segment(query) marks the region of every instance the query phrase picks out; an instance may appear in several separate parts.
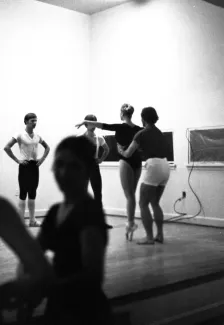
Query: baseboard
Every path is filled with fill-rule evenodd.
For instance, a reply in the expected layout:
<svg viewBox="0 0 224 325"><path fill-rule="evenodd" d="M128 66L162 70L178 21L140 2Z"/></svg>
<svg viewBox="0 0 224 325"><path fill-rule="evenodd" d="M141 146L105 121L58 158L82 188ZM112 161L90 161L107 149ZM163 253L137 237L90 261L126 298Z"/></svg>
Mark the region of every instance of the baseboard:
<svg viewBox="0 0 224 325"><path fill-rule="evenodd" d="M197 216L195 217L192 215L178 216L178 214L174 214L168 213L164 216L165 221L182 223L187 224L197 225L202 226L206 226L222 228L224 227L224 217L222 218L211 217ZM170 219L170 218L174 218L176 217L181 218L180 220Z"/></svg>
<svg viewBox="0 0 224 325"><path fill-rule="evenodd" d="M35 210L35 217L39 218L37 217L43 217L47 214L48 210L49 209L37 209L39 210ZM25 218L29 218L29 213L27 209L25 212Z"/></svg>
<svg viewBox="0 0 224 325"><path fill-rule="evenodd" d="M165 223L166 221L178 223L188 224L213 227L224 228L224 217L222 218L217 218L200 216L194 217L191 215L179 216L178 214L172 213L165 213L164 216ZM106 208L108 207L104 208L106 215L110 216L119 217L126 217L126 210L124 209L112 208ZM46 209L40 209L35 212L36 217L44 217L46 214L48 210ZM138 209L136 212L136 219L140 218L140 212ZM29 216L28 209L25 213L25 217L28 218ZM175 220L176 216L179 220ZM180 219L179 218L180 216L182 218Z"/></svg>
<svg viewBox="0 0 224 325"><path fill-rule="evenodd" d="M175 213L164 213L164 218L165 222L167 221L177 223L190 224L194 225L207 226L213 227L224 228L224 217L222 218L205 217L201 216L194 217L193 215L189 215L181 216ZM105 211L107 215L117 216L122 217L126 217L126 213L125 209L105 208ZM135 215L137 219L140 218L140 212L141 211L137 210ZM175 218L178 217L179 220L171 219ZM179 218L180 216L181 218L180 220Z"/></svg>

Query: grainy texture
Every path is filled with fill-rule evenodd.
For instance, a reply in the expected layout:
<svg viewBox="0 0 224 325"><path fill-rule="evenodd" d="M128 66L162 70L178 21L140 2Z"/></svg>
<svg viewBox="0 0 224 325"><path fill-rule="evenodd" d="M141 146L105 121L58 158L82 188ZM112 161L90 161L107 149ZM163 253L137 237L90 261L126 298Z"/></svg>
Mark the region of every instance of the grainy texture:
<svg viewBox="0 0 224 325"><path fill-rule="evenodd" d="M116 217L110 217L107 222L114 225L114 229L110 230L110 238L108 247L106 263L105 292L111 298L156 287L206 274L216 271L224 270L224 229L220 229L179 224L165 224L165 240L164 244L156 244L153 246L140 246L136 244L135 240L144 236L144 231L142 227L141 222L137 220L139 227L135 234L132 242L126 241L124 233L125 229L125 219ZM0 240L0 284L14 277L17 260L13 253ZM28 228L35 237L37 235L38 228ZM43 308L37 308L36 314L39 314ZM13 320L12 313L9 318Z"/></svg>

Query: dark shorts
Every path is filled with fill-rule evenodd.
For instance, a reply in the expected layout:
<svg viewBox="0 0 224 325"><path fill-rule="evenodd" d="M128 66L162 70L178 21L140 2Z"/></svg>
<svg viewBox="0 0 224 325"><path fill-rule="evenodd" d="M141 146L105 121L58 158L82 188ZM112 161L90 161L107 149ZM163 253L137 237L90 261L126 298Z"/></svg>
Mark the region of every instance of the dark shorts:
<svg viewBox="0 0 224 325"><path fill-rule="evenodd" d="M36 192L39 182L39 168L37 165L37 161L31 160L30 162L29 160L27 165L19 165L19 169L18 178L20 193L19 198L22 200L26 200L27 194L28 194L29 199L33 199L33 201L36 197Z"/></svg>

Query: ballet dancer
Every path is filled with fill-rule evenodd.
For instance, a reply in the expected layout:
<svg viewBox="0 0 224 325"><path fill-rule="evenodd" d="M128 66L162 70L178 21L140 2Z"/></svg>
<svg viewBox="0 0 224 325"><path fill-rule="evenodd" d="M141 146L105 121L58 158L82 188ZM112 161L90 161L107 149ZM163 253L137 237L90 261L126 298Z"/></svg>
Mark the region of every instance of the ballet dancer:
<svg viewBox="0 0 224 325"><path fill-rule="evenodd" d="M32 113L28 113L24 118L24 122L26 126L24 131L19 134L15 135L7 144L4 149L8 156L14 160L19 166L18 178L19 186L19 210L23 221L25 216L26 200L28 193L28 207L30 220L29 225L31 227L37 227L41 224L36 220L35 215L35 206L36 192L38 187L39 181L39 168L42 164L46 158L49 153L50 149L47 143L38 135L34 132L37 122L37 118L36 114ZM19 160L13 153L11 148L17 143L18 143L20 151L20 156ZM38 144L41 144L45 150L43 156L38 160Z"/></svg>
<svg viewBox="0 0 224 325"><path fill-rule="evenodd" d="M137 229L137 225L134 220L135 216L135 211L136 203L135 194L137 186L141 173L142 162L140 153L137 150L129 159L119 154L119 163L120 179L121 183L127 202L126 206L127 212L127 217L128 221L126 225L126 237L128 240L132 240L134 231ZM108 124L100 122L85 120L81 123L75 126L79 128L81 126L86 124L90 126L99 128L115 132L115 138L118 144L127 148L133 139L134 135L142 129L142 128L136 125L132 121L132 116L134 112L134 108L127 104L123 104L120 111L120 117L123 122L118 124Z"/></svg>
<svg viewBox="0 0 224 325"><path fill-rule="evenodd" d="M159 203L162 196L170 175L170 168L166 156L167 158L168 147L163 134L155 125L158 120L158 116L156 110L152 107L146 107L141 111L141 116L144 129L136 134L130 146L125 151L120 145L118 149L121 155L125 157L131 157L140 147L146 162L145 167L147 168L141 184L140 191L140 200L139 202L142 222L146 232L146 237L139 241L138 244L154 244L154 240L162 244L164 240L163 229L163 221L164 217L162 209ZM153 211L155 223L157 227L157 234L155 238L153 238L153 220L149 208L150 203Z"/></svg>

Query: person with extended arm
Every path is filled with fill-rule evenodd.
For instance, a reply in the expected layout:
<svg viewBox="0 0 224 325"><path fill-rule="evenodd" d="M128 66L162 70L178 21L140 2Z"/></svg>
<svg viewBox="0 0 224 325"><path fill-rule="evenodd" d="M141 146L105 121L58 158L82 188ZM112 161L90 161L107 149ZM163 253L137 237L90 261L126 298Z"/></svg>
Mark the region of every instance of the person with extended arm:
<svg viewBox="0 0 224 325"><path fill-rule="evenodd" d="M137 186L141 173L142 162L140 153L137 150L130 158L126 158L118 153L120 179L121 183L126 199L127 221L125 234L127 239L132 240L133 234L136 229L137 229L137 225L134 220L135 218L135 211L136 203L135 194ZM100 128L104 130L113 131L115 132L115 138L118 144L127 148L132 141L135 134L143 128L136 125L132 122L132 116L134 111L133 107L127 104L123 104L120 111L120 117L123 123L113 124L108 124L95 121L85 120L81 123L76 125L78 128L83 125L87 125L93 128Z"/></svg>

